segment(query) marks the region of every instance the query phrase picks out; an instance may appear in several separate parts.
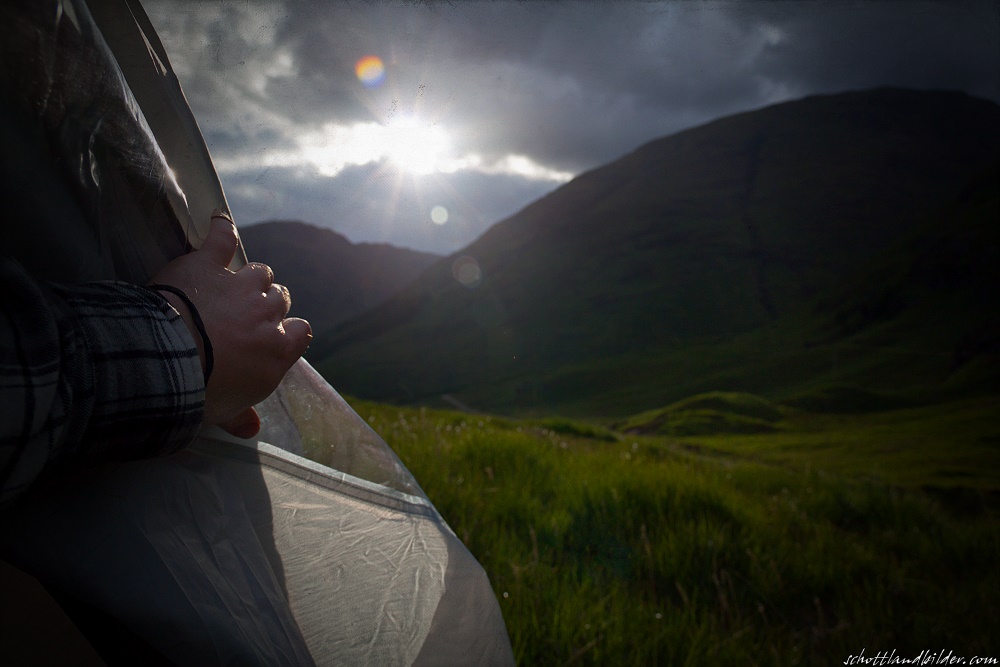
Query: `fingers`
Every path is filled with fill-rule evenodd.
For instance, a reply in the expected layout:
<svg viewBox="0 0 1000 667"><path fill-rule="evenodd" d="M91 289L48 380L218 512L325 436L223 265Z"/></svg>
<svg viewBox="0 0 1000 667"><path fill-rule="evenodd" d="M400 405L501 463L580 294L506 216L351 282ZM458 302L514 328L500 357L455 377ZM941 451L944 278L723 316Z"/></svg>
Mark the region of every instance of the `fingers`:
<svg viewBox="0 0 1000 667"><path fill-rule="evenodd" d="M265 292L273 284L274 276L272 269L268 265L258 262L250 262L244 267L240 269L237 273L250 279L258 286L261 292Z"/></svg>
<svg viewBox="0 0 1000 667"><path fill-rule="evenodd" d="M310 344L313 337L311 327L306 320L299 318L287 318L281 323L285 336L285 354L292 358L292 363L304 354Z"/></svg>
<svg viewBox="0 0 1000 667"><path fill-rule="evenodd" d="M237 437L246 439L255 436L259 431L261 426L259 415L253 407L248 407L230 420L219 425L224 430Z"/></svg>
<svg viewBox="0 0 1000 667"><path fill-rule="evenodd" d="M291 298L288 289L282 285L274 283L265 289L267 290L261 293L263 298L255 303L254 307L262 309L259 311L262 318L261 323L270 326L281 322L287 315L291 307Z"/></svg>
<svg viewBox="0 0 1000 667"><path fill-rule="evenodd" d="M286 316L291 307L291 298L288 289L282 285L278 284L272 284L267 291L267 298L274 303L274 307L279 315L277 319L280 320Z"/></svg>
<svg viewBox="0 0 1000 667"><path fill-rule="evenodd" d="M209 233L199 251L214 264L221 267L228 267L236 252L238 240L234 224L227 218L219 214L212 217Z"/></svg>

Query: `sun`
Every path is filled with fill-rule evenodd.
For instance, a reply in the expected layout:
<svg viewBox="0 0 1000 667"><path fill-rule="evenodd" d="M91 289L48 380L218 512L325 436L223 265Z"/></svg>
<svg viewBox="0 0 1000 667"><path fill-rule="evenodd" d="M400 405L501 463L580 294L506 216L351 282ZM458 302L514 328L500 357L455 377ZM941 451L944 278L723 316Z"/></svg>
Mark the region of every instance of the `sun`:
<svg viewBox="0 0 1000 667"><path fill-rule="evenodd" d="M384 152L389 161L401 170L417 175L427 175L443 169L451 151L451 142L445 130L436 124L418 120L413 117L400 117L392 120L385 127L385 137Z"/></svg>
<svg viewBox="0 0 1000 667"><path fill-rule="evenodd" d="M452 173L461 162L454 155L454 148L448 132L439 124L412 116L395 117L387 123L369 122L344 125L329 123L312 132L304 133L299 137L299 155L325 176L335 176L348 166L384 162L386 167L402 175L423 176L441 172Z"/></svg>

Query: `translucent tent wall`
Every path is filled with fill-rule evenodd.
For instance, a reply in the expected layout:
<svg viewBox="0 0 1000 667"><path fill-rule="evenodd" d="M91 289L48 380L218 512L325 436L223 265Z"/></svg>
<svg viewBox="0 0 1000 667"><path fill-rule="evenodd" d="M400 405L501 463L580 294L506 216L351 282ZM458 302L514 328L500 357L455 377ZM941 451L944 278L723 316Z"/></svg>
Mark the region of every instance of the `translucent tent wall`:
<svg viewBox="0 0 1000 667"><path fill-rule="evenodd" d="M263 428L255 441L238 440L217 429L204 429L191 448L167 458L106 465L81 472L40 490L0 513L0 556L41 582L59 600L105 660L126 663L278 665L465 665L514 664L498 604L483 570L442 519L398 458L303 359L293 367L275 393L258 406ZM5 89L0 127L5 149L2 178L7 192L18 193L4 230L7 242L36 277L67 282L114 278L143 283L170 259L201 245L213 207L228 208L211 159L159 41L137 0L21 0L0 5L0 83ZM238 251L233 270L246 261Z"/></svg>

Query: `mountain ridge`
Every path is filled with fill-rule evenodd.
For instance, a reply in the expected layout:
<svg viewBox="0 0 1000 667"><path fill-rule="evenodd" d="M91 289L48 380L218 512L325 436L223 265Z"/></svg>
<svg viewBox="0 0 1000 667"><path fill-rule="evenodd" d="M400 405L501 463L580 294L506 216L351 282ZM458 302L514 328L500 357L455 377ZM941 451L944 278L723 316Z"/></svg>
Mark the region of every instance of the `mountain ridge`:
<svg viewBox="0 0 1000 667"><path fill-rule="evenodd" d="M315 335L320 336L337 324L353 317L381 303L413 280L440 257L435 255L382 243L354 243L334 230L298 221L267 221L240 228L240 236L250 260L264 262L274 270L277 281L288 287L293 298L292 315L309 319Z"/></svg>
<svg viewBox="0 0 1000 667"><path fill-rule="evenodd" d="M362 317L341 324L316 351L317 366L335 385L364 397L405 402L429 400L442 393L488 400L486 387L507 386L496 407L530 408L542 379L572 367L594 368L602 358L649 355L733 338L789 318L872 259L927 216L927 211L954 199L1000 152L1000 106L961 93L879 90L810 97L728 117L649 142L610 164L591 170L490 228L470 246L429 267L420 279ZM455 282L452 265L460 255L476 259L483 277L474 290ZM596 383L592 392L607 391Z"/></svg>

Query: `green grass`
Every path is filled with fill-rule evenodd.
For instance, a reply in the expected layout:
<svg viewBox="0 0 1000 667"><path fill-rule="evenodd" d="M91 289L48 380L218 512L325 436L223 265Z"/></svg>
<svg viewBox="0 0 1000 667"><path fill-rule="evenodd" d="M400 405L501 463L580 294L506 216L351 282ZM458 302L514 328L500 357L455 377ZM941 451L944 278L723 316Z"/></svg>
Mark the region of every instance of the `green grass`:
<svg viewBox="0 0 1000 667"><path fill-rule="evenodd" d="M807 412L791 412L781 424L782 430L764 435L748 434L737 438L713 433L685 439L683 445L687 450L715 456L732 456L804 471L812 467L878 483L920 488L931 491L960 490L995 492L1000 484L996 476L1000 468L1000 400L988 397L934 405L862 414L819 414Z"/></svg>
<svg viewBox="0 0 1000 667"><path fill-rule="evenodd" d="M687 398L666 407L641 413L616 424L617 428L629 434L654 434L682 436L728 433L766 433L776 430L776 423L784 419L784 413L780 407L766 400L751 394L728 392L712 392Z"/></svg>
<svg viewBox="0 0 1000 667"><path fill-rule="evenodd" d="M840 415L809 413L757 402L752 396L702 396L686 405L732 415L734 408L774 409L770 422L782 428L767 434L712 434L689 437L631 435L583 422L555 419L533 421L350 401L400 455L450 525L487 570L498 597L519 665L787 665L840 664L851 654L895 649L903 657L944 647L965 655L1000 655L1000 526L998 510L1000 430L991 420L1000 404L995 398L887 412Z"/></svg>

